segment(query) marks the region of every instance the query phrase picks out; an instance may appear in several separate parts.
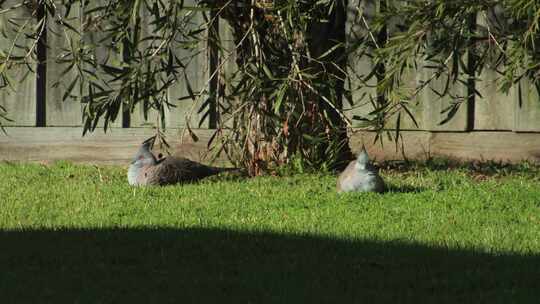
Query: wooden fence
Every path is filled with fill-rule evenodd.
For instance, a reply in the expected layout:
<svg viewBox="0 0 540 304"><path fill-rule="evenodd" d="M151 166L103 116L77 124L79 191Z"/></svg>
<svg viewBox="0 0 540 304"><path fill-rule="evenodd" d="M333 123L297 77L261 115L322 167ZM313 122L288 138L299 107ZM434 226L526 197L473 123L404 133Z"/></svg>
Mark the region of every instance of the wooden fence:
<svg viewBox="0 0 540 304"><path fill-rule="evenodd" d="M439 124L445 119L446 114L440 112L452 104L452 98L448 95L441 99L434 91L443 92L447 80L444 75L434 81L411 102L413 113L417 120L420 130L431 131L493 131L540 132L540 101L537 91L528 79L523 78L520 83L512 88L509 94L501 93L499 89L501 75L493 69L487 68L479 75L475 75L474 88L481 94L475 96L474 92L467 92L467 87L461 83L450 88L451 95L474 96L467 103L462 105L452 120L445 124ZM350 24L354 24L357 26L348 26L350 36L356 33L364 34L365 28L359 19L363 17L369 22L377 8L377 1L364 1L356 0L351 2L348 19ZM364 78L372 71L372 63L369 58L354 58L354 73L360 76L352 82L359 83L358 78ZM411 88L416 88L422 81L431 78L429 70L425 69L421 71L411 71L407 78ZM366 88L355 92L355 100L366 94L376 98L375 89ZM402 128L409 129L417 129L411 119L401 123ZM364 115L372 110L369 105L355 110L359 115ZM486 25L485 16L478 16L477 21L478 25ZM373 79L370 85L375 85L377 80Z"/></svg>
<svg viewBox="0 0 540 304"><path fill-rule="evenodd" d="M78 101L71 99L63 101L63 97L72 81L76 76L75 71L62 76L62 72L68 65L55 62L57 57L67 45L66 38L60 26L49 19L49 32L47 36L48 48L43 45L38 45L38 52L44 53L46 57L45 63L38 65L37 73L26 78L21 82L17 82L13 90L0 90L0 104L6 108L13 122L7 122L8 126L66 127L82 126L82 106ZM192 86L196 90L204 87L208 82L208 55L203 53L193 59L187 72ZM188 100L183 102L175 102L177 107L168 109L166 126L172 128L184 127L186 114L193 107ZM142 127L155 122L151 114L147 121L143 116L142 110L137 109L128 116L118 117L112 127ZM169 89L169 98L172 102L188 94L184 82L180 81ZM26 8L22 7L7 15L3 15L2 25L6 27L8 18L29 18L29 12ZM73 7L66 19L73 25L80 27L80 21L85 12ZM83 39L93 42L103 38L96 32L83 33ZM110 55L103 48L97 48L94 55L99 61ZM13 70L12 75L14 79L20 79L27 70L25 66ZM144 35L151 35L147 17L143 13L142 18L143 28L147 31ZM0 44L9 46L15 36L4 38L0 36ZM102 0L90 1L91 5L99 5L108 1ZM181 58L185 56L184 51L179 48L177 56ZM14 4L15 0L9 0L7 6ZM59 85L54 84L61 78ZM209 126L208 121L202 126ZM89 10L93 7L85 7ZM207 48L201 45L201 49Z"/></svg>
<svg viewBox="0 0 540 304"><path fill-rule="evenodd" d="M60 77L63 67L55 63L54 59L66 44L64 36L48 34L47 41L49 48L39 45L41 55L47 58L46 63L37 67L36 73L15 84L15 91L0 90L0 104L6 108L13 122L7 124L9 136L0 136L0 160L40 160L69 159L77 161L124 162L139 142L151 132L146 126L155 122L151 116L146 122L140 110L116 119L111 134L95 134L81 138L82 106L74 100L62 101L62 97L75 75L64 75L58 86L52 86ZM441 155L475 159L492 159L516 161L525 159L540 161L540 99L530 82L524 78L507 96L497 89L499 76L495 70L484 70L475 83L475 89L481 94L459 109L454 118L446 124L439 125L446 115L440 112L453 102L449 96L441 99L430 90L424 90L413 103L413 112L419 125L417 129L411 120L401 122L401 128L409 131L404 132L406 154L412 157L426 157ZM201 143L192 143L177 136L176 130L185 126L185 114L192 110L192 102L179 102L166 113L166 125L171 136L176 139L182 154L200 155L205 148L204 139L209 131L201 130L203 134ZM217 53L201 44L202 49L210 50L195 58L188 70L193 88L200 89L209 84L209 66L215 63ZM347 28L348 38L366 29L352 25L361 15L369 21L377 7L375 0L351 0L347 12ZM351 70L361 78L371 71L372 63L367 57L353 57ZM380 158L400 158L402 153L396 153L392 143L382 147L375 145L369 149ZM186 86L180 82L169 90L169 97L172 102L187 94ZM233 46L231 35L224 21L219 21L219 30L224 45ZM428 77L427 72L411 72L408 79L413 87ZM353 148L357 148L360 142L369 142L373 134L359 133L352 137ZM353 93L354 100L365 94L376 97L374 89L366 87ZM347 112L349 116L366 114L372 109L367 105ZM28 11L20 9L3 18L28 18ZM85 13L74 9L69 16L74 24ZM433 89L442 89L446 80L442 77L432 84ZM26 68L11 71L14 78L21 78ZM208 129L214 124L208 118L200 128ZM235 65L231 56L224 64L226 69ZM0 37L0 44L7 44L13 37ZM85 39L97 39L98 33L87 33ZM468 88L455 86L451 90L462 91ZM50 31L60 30L57 25L51 24ZM102 50L97 49L95 56L100 58ZM359 78L351 79L353 85L360 82ZM18 1L8 0L6 5ZM487 22L479 18L478 23ZM98 149L105 155L98 155ZM106 2L100 0L91 3Z"/></svg>

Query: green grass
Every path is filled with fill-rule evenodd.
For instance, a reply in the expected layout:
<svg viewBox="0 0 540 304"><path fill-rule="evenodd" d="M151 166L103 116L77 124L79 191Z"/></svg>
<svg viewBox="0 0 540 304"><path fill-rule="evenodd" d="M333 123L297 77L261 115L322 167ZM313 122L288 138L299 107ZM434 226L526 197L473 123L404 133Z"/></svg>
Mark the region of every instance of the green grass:
<svg viewBox="0 0 540 304"><path fill-rule="evenodd" d="M299 303L414 302L537 303L540 284L540 185L537 167L495 168L472 171L467 166L445 171L446 166L392 168L382 171L392 190L384 194L335 194L335 176L314 174L246 179L235 177L214 178L198 184L157 188L132 188L127 185L124 168L81 166L59 163L51 166L24 164L0 164L0 294L6 303L109 303L130 302L153 303Z"/></svg>

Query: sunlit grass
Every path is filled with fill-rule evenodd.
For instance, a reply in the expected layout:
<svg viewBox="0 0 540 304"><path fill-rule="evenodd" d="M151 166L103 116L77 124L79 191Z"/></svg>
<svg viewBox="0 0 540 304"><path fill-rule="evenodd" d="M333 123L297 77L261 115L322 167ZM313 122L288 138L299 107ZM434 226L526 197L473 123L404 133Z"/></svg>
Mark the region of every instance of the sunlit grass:
<svg viewBox="0 0 540 304"><path fill-rule="evenodd" d="M413 171L398 172L391 170L382 172L393 190L384 194L352 194L338 195L335 191L335 176L307 174L284 177L264 177L249 179L237 178L216 178L197 184L164 187L134 188L127 185L124 168L83 166L61 163L50 166L31 164L20 165L0 164L0 177L3 181L0 185L0 228L5 229L118 228L160 228L215 228L242 231L265 231L294 234L324 236L346 240L365 239L385 241L399 240L452 248L473 248L488 252L540 253L540 186L536 177L525 172L510 174L496 178L488 178L478 181L464 169L446 171L418 168Z"/></svg>
<svg viewBox="0 0 540 304"><path fill-rule="evenodd" d="M540 189L536 168L488 168L472 171L466 166L448 170L449 164L385 168L382 172L392 191L382 194L367 193L338 195L335 191L335 176L328 174L309 174L253 178L217 177L198 184L165 187L133 188L127 185L124 168L84 166L60 163L50 166L31 164L0 164L0 293L4 303L362 303L537 303L540 262Z"/></svg>

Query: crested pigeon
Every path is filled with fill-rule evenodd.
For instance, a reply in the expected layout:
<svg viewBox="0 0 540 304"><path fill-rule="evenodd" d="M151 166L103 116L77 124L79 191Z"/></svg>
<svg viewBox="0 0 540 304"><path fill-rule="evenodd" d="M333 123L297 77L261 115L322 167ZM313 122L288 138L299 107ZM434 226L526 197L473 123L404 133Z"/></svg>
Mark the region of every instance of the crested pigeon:
<svg viewBox="0 0 540 304"><path fill-rule="evenodd" d="M144 141L137 152L128 169L128 183L133 186L156 185L165 185L190 182L194 182L209 176L218 174L222 172L236 170L236 168L220 168L208 166L185 158L175 157L171 156L157 159L151 151L155 138L155 136Z"/></svg>
<svg viewBox="0 0 540 304"><path fill-rule="evenodd" d="M378 168L371 164L367 153L364 146L355 161L352 161L340 175L337 182L337 189L338 193L343 192L350 192L354 191L361 192L384 192L386 188L385 184L378 172Z"/></svg>

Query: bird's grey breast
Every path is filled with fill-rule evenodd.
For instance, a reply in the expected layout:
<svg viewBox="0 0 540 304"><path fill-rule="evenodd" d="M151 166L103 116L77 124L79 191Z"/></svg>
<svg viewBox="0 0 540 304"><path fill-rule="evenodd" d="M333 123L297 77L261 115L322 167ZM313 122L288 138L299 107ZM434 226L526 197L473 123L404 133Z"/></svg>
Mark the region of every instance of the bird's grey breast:
<svg viewBox="0 0 540 304"><path fill-rule="evenodd" d="M133 164L131 164L128 169L127 178L128 176L128 183L131 185L138 185L138 177L141 168Z"/></svg>
<svg viewBox="0 0 540 304"><path fill-rule="evenodd" d="M356 162L352 162L340 176L338 184L338 191L342 192L359 191L368 191L381 192L384 188L384 183L381 178L378 174L376 167L368 166L361 168Z"/></svg>

